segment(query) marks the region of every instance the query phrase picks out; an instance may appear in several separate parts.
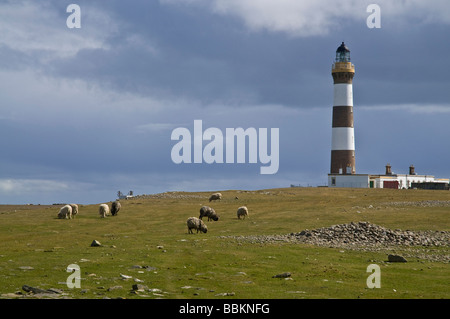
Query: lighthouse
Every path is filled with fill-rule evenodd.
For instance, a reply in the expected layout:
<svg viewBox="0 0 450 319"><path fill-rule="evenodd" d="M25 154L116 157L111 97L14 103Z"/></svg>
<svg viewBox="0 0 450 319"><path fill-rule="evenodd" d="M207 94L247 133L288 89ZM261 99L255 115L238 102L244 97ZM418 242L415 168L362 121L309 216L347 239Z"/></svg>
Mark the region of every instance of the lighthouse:
<svg viewBox="0 0 450 319"><path fill-rule="evenodd" d="M328 187L369 188L393 188L397 189L408 188L437 189L449 189L449 179L438 178L436 179L430 175L418 175L413 165L409 166L409 174L396 174L392 172L390 163L386 165L386 170L384 174L366 174L356 173L355 168L355 151L352 83L355 72L355 68L350 59L350 51L343 41L336 51L336 57L332 67L332 74L334 85L334 90L332 120L331 165L330 173L328 175Z"/></svg>
<svg viewBox="0 0 450 319"><path fill-rule="evenodd" d="M354 128L353 105L353 97L352 82L355 72L355 68L350 59L350 51L343 41L342 44L337 48L335 61L332 66L332 75L334 83L333 111L332 116L332 136L331 159L331 167L330 174L342 174L347 175L355 174L355 151Z"/></svg>

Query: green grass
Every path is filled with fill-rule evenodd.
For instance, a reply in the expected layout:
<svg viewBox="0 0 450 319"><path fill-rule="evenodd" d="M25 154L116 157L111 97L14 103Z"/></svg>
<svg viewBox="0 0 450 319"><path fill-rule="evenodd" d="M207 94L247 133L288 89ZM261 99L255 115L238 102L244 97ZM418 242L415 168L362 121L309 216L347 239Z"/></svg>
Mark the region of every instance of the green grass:
<svg viewBox="0 0 450 319"><path fill-rule="evenodd" d="M79 214L74 220L60 220L56 218L59 206L0 206L0 295L20 291L23 285L44 288L60 288L71 298L209 298L284 298L450 298L450 264L413 258L406 263L386 263L388 251L361 251L283 243L261 244L239 243L219 236L277 234L284 234L355 221L367 221L392 229L429 230L450 230L450 207L424 207L409 205L390 205L389 202L406 202L430 200L450 201L450 191L368 189L288 188L257 191L222 191L223 201L208 203L209 193L176 193L180 195L196 195L184 198L135 199L122 202L122 208L118 216L100 219L97 211L98 205L81 206ZM186 219L191 216L198 216L200 207L205 204L214 207L221 220L208 222L208 234L187 234ZM81 288L68 289L65 284L68 273L65 268L73 262L81 267ZM381 267L381 289L366 288L367 266L374 263ZM135 277L148 287L162 290L152 292L130 293ZM250 218L243 220L236 219L236 209L242 205L248 205ZM293 276L288 280L271 277L282 272L290 272ZM102 247L89 247L94 238L102 243ZM440 253L449 255L449 247L440 247ZM398 247L395 251L401 254L410 248ZM21 270L21 266L30 266L33 270ZM134 277L125 280L120 274ZM135 268L136 265L154 268ZM121 289L108 289L120 285ZM234 293L228 297L223 293Z"/></svg>

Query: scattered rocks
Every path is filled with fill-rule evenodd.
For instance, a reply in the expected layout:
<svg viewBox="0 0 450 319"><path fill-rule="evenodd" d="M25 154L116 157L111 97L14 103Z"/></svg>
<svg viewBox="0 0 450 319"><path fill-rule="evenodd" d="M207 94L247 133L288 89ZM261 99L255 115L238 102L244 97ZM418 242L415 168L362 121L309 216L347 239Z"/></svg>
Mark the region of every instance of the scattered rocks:
<svg viewBox="0 0 450 319"><path fill-rule="evenodd" d="M429 231L393 230L374 224L368 222L360 221L320 228L312 230L306 229L299 232L282 235L264 235L242 236L220 236L219 238L231 238L239 242L247 242L259 244L282 242L310 244L318 246L364 250L379 250L380 248L407 247L415 248L420 247L429 250L440 247L450 247L450 232L446 231ZM414 257L430 259L437 261L450 262L450 256L441 250L438 255L430 255L429 252Z"/></svg>
<svg viewBox="0 0 450 319"><path fill-rule="evenodd" d="M183 192L174 191L172 192L167 192L156 194L146 194L134 196L134 199L165 199L169 198L170 199L190 199L194 198L195 199L204 199L209 197L207 196L203 196L191 194L183 194Z"/></svg>
<svg viewBox="0 0 450 319"><path fill-rule="evenodd" d="M446 200L425 200L423 201L403 201L391 202L383 203L380 205L391 206L397 206L395 207L403 206L407 206L428 207L450 207L450 200L444 201Z"/></svg>
<svg viewBox="0 0 450 319"><path fill-rule="evenodd" d="M329 227L312 230L305 230L299 233L291 233L290 235L295 237L299 240L315 244L338 245L344 244L353 245L392 245L415 246L450 246L450 232L432 231L425 231L421 232L408 230L404 231L400 230L392 230L367 222L352 222L347 224L333 225Z"/></svg>

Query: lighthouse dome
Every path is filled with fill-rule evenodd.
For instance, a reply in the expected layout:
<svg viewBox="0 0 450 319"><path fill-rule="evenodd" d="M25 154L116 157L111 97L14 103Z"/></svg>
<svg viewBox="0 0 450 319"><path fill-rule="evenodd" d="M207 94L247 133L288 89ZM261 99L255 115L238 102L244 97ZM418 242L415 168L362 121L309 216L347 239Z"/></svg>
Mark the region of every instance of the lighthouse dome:
<svg viewBox="0 0 450 319"><path fill-rule="evenodd" d="M347 46L346 46L344 42L342 42L342 44L337 48L336 52L350 52L350 51Z"/></svg>
<svg viewBox="0 0 450 319"><path fill-rule="evenodd" d="M336 58L335 62L350 62L350 51L343 41L342 44L337 48L336 53Z"/></svg>

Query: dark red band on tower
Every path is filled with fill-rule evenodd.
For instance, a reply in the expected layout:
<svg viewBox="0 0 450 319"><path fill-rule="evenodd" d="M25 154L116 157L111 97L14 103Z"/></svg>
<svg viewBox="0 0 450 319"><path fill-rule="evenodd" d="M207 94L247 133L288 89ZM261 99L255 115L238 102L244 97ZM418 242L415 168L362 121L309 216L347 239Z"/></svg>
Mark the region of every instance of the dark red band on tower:
<svg viewBox="0 0 450 319"><path fill-rule="evenodd" d="M331 167L330 174L355 174L355 150L331 150ZM347 167L352 167L350 172L345 171Z"/></svg>
<svg viewBox="0 0 450 319"><path fill-rule="evenodd" d="M352 72L334 72L336 73L332 73L333 79L335 84L343 83L352 84L352 80L354 76L354 73Z"/></svg>
<svg viewBox="0 0 450 319"><path fill-rule="evenodd" d="M353 127L353 107L351 106L334 106L333 108L332 127Z"/></svg>

